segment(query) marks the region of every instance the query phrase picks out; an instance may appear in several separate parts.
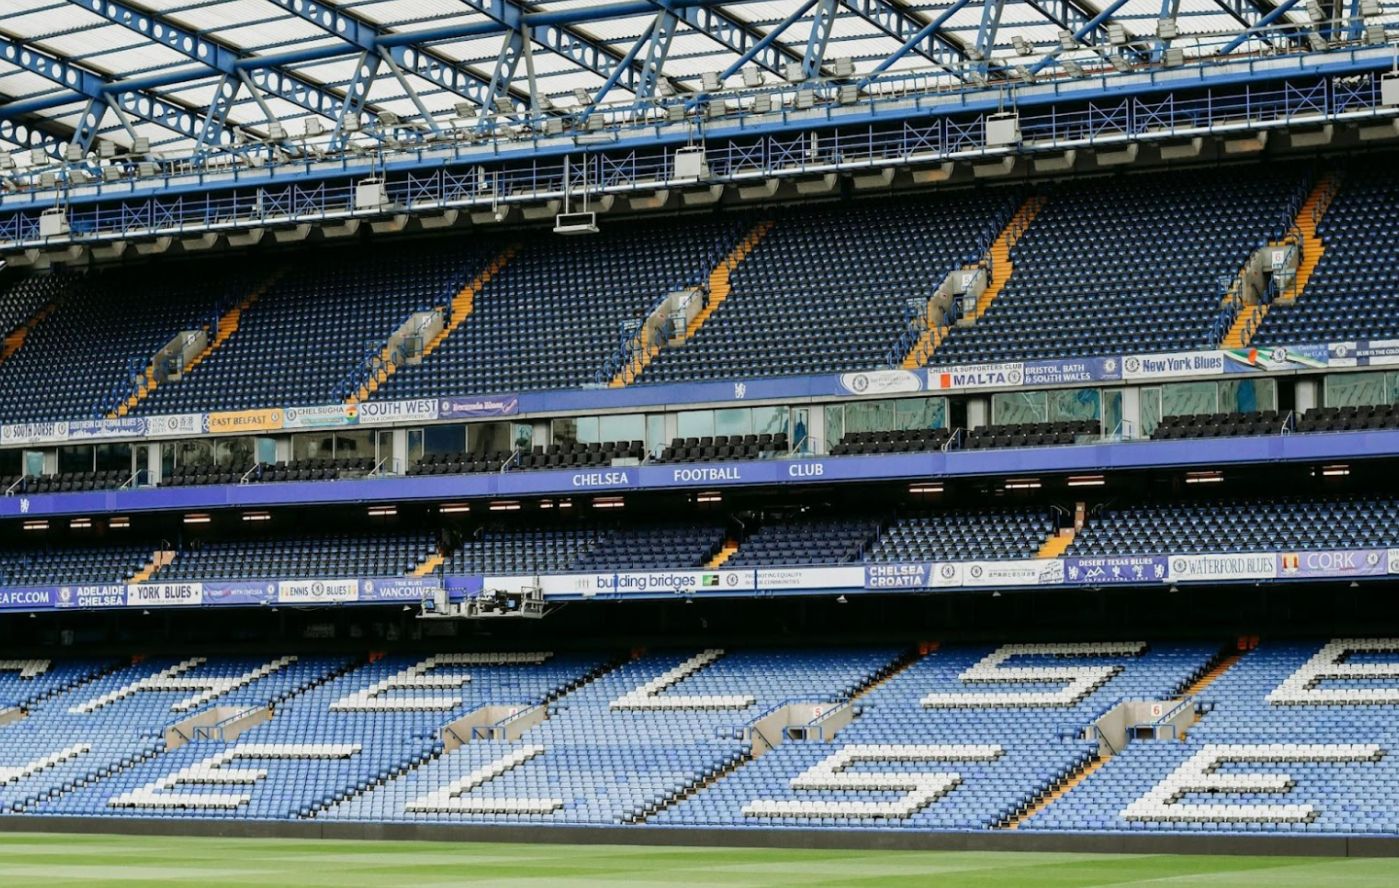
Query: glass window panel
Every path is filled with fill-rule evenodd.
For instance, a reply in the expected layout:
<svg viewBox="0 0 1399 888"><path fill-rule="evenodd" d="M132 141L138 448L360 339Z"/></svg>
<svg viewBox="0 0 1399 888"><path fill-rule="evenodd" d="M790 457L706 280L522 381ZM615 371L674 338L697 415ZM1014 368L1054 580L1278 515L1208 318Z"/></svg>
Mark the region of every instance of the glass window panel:
<svg viewBox="0 0 1399 888"><path fill-rule="evenodd" d="M645 416L640 414L624 414L599 417L598 425L598 440L602 442L637 441L643 440L645 429Z"/></svg>
<svg viewBox="0 0 1399 888"><path fill-rule="evenodd" d="M567 447L578 441L578 419L569 417L551 420L551 443Z"/></svg>
<svg viewBox="0 0 1399 888"><path fill-rule="evenodd" d="M1218 383L1220 412L1235 412L1248 413L1276 409L1277 400L1276 389L1276 380L1270 379L1224 380Z"/></svg>
<svg viewBox="0 0 1399 888"><path fill-rule="evenodd" d="M461 453L465 450L467 437L466 426L461 424L440 425L426 426L422 431L423 438L422 447L422 453L444 454Z"/></svg>
<svg viewBox="0 0 1399 888"><path fill-rule="evenodd" d="M62 473L85 472L92 472L94 465L94 447L89 445L58 447L57 472Z"/></svg>
<svg viewBox="0 0 1399 888"><path fill-rule="evenodd" d="M1101 419L1100 391L1096 389L1086 388L1078 389L1055 390L1047 392L1047 414L1049 422L1065 422Z"/></svg>
<svg viewBox="0 0 1399 888"><path fill-rule="evenodd" d="M294 460L319 459L327 459L334 456L334 438L332 434L318 432L292 435L292 456ZM218 453L214 456L218 460Z"/></svg>
<svg viewBox="0 0 1399 888"><path fill-rule="evenodd" d="M1388 384L1388 403L1399 403L1399 372L1392 372L1387 374Z"/></svg>
<svg viewBox="0 0 1399 888"><path fill-rule="evenodd" d="M1025 392L996 393L992 397L992 425L1000 425L1046 422L1048 403L1047 394L1042 391L1029 391Z"/></svg>
<svg viewBox="0 0 1399 888"><path fill-rule="evenodd" d="M373 456L373 430L365 429L339 431L335 434L334 447L335 458L360 458Z"/></svg>
<svg viewBox="0 0 1399 888"><path fill-rule="evenodd" d="M902 399L895 401L895 428L911 430L937 428L945 428L947 424L947 399L939 398L924 398Z"/></svg>
<svg viewBox="0 0 1399 888"><path fill-rule="evenodd" d="M1388 399L1389 389L1383 372L1328 375L1325 380L1324 406L1342 407L1347 406L1359 406L1386 403Z"/></svg>
<svg viewBox="0 0 1399 888"><path fill-rule="evenodd" d="M846 404L846 432L888 431L894 429L895 409L893 401L871 401Z"/></svg>
<svg viewBox="0 0 1399 888"><path fill-rule="evenodd" d="M1120 436L1126 433L1123 428L1123 392L1120 388L1102 392L1104 433L1110 435L1115 434Z"/></svg>
<svg viewBox="0 0 1399 888"><path fill-rule="evenodd" d="M214 463L214 450L213 441L206 439L194 439L177 442L177 455L176 464L181 467L208 465Z"/></svg>
<svg viewBox="0 0 1399 888"><path fill-rule="evenodd" d="M666 423L664 414L651 414L646 417L646 448L649 453L656 454L670 444L666 436L665 429Z"/></svg>
<svg viewBox="0 0 1399 888"><path fill-rule="evenodd" d="M714 411L706 410L699 411L688 411L677 414L677 435L683 438L712 436L714 432Z"/></svg>
<svg viewBox="0 0 1399 888"><path fill-rule="evenodd" d="M827 447L840 442L845 435L845 414L844 405L829 405L824 408L824 424Z"/></svg>
<svg viewBox="0 0 1399 888"><path fill-rule="evenodd" d="M410 465L415 465L421 461L425 451L425 441L424 428L407 430L407 460Z"/></svg>
<svg viewBox="0 0 1399 888"><path fill-rule="evenodd" d="M751 433L760 434L775 434L789 432L790 410L786 406L751 407L752 423Z"/></svg>
<svg viewBox="0 0 1399 888"><path fill-rule="evenodd" d="M1211 414L1219 412L1218 386L1213 382L1196 382L1194 383L1174 383L1161 386L1161 399L1160 403L1162 416L1177 416Z"/></svg>
<svg viewBox="0 0 1399 888"><path fill-rule="evenodd" d="M1144 437L1150 437L1159 426L1162 415L1162 396L1160 387L1139 389L1139 436Z"/></svg>
<svg viewBox="0 0 1399 888"><path fill-rule="evenodd" d="M130 443L107 443L97 445L95 449L95 467L97 471L105 471L118 470L129 473L132 469L132 447Z"/></svg>
<svg viewBox="0 0 1399 888"><path fill-rule="evenodd" d="M731 436L736 435L746 435L752 433L752 417L751 410L747 408L728 408L714 411L714 434Z"/></svg>

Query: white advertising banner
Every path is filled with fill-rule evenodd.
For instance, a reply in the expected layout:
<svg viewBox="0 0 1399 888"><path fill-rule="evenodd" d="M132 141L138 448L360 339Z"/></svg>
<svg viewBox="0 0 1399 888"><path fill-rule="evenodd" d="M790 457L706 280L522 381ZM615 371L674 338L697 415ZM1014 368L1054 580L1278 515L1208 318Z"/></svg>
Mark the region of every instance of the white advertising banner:
<svg viewBox="0 0 1399 888"><path fill-rule="evenodd" d="M962 585L970 587L996 586L1005 587L1056 585L1064 583L1064 563L1057 559L1027 559L1025 560L968 562L963 564Z"/></svg>
<svg viewBox="0 0 1399 888"><path fill-rule="evenodd" d="M355 579L337 579L335 580L289 580L279 581L277 585L277 599L279 603L294 604L317 604L353 602L358 600L359 590L359 581Z"/></svg>
<svg viewBox="0 0 1399 888"><path fill-rule="evenodd" d="M203 604L203 592L201 583L148 583L129 586L127 592L127 605L134 607L195 606Z"/></svg>
<svg viewBox="0 0 1399 888"><path fill-rule="evenodd" d="M1224 351L1187 352L1141 355L1128 355L1122 359L1122 376L1125 380L1220 375L1226 372Z"/></svg>
<svg viewBox="0 0 1399 888"><path fill-rule="evenodd" d="M358 405L358 421L360 425L386 425L398 422L407 422L436 420L439 416L439 401L434 398L377 402L370 399Z"/></svg>
<svg viewBox="0 0 1399 888"><path fill-rule="evenodd" d="M762 568L757 571L756 584L760 591L809 589L857 589L863 587L865 576L863 563L854 566L799 568Z"/></svg>
<svg viewBox="0 0 1399 888"><path fill-rule="evenodd" d="M1169 558L1168 578L1172 581L1271 579L1277 576L1277 554L1269 553L1208 554L1172 554Z"/></svg>

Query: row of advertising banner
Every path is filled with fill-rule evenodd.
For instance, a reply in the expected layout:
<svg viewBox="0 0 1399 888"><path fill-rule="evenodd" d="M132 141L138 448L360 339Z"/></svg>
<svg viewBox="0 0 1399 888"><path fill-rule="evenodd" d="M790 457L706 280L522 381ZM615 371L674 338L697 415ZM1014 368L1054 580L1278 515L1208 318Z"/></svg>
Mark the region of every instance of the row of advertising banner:
<svg viewBox="0 0 1399 888"><path fill-rule="evenodd" d="M774 377L757 379L437 398L153 416L0 425L0 446L30 446L113 440L259 434L356 426L379 426L444 421L460 421L567 412L835 396L881 397L921 392L939 393L1228 376L1232 374L1306 371L1399 365L1399 339L1177 353L1103 356L1083 359L1012 362L927 368L922 370L876 370L835 375Z"/></svg>
<svg viewBox="0 0 1399 888"><path fill-rule="evenodd" d="M872 563L817 567L769 567L765 568L480 576L257 580L0 588L0 611L35 611L67 609L288 605L301 606L422 602L446 589L452 598L472 597L483 591L517 593L538 588L546 599L563 601L593 598L665 598L677 596L751 596L829 592L1000 589L1058 586L1090 588L1117 585L1148 585L1271 580L1372 578L1399 575L1399 548L1251 553L1081 557L988 561Z"/></svg>

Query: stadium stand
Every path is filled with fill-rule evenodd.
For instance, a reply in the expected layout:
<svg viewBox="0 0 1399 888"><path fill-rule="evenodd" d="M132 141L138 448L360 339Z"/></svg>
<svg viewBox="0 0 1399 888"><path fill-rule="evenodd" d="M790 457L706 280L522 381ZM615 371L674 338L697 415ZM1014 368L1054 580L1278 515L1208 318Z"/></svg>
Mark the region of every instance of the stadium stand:
<svg viewBox="0 0 1399 888"><path fill-rule="evenodd" d="M951 561L977 559L1013 559L1034 557L1047 536L1057 527L1053 514L1046 510L1000 508L984 510L930 511L900 516L884 527L877 542L867 553L866 560L873 562Z"/></svg>
<svg viewBox="0 0 1399 888"><path fill-rule="evenodd" d="M402 367L374 395L383 399L576 387L594 382L620 344L622 323L645 316L669 292L699 285L737 237L743 225L740 217L689 218L665 224L622 224L589 239L560 239L545 235L530 239L516 258L484 289L468 322L421 364Z"/></svg>
<svg viewBox="0 0 1399 888"><path fill-rule="evenodd" d="M989 449L1015 447L1063 445L1092 441L1102 436L1102 425L1098 419L1036 423L1022 423L984 426L967 430L962 442L962 449Z"/></svg>
<svg viewBox="0 0 1399 888"><path fill-rule="evenodd" d="M1163 417L1151 435L1152 439L1167 440L1280 434L1289 425L1289 419L1280 415L1275 409L1251 413L1222 413L1198 415L1179 415ZM1297 430L1304 431L1301 425L1299 420Z"/></svg>
<svg viewBox="0 0 1399 888"><path fill-rule="evenodd" d="M973 326L954 327L932 356L931 364L943 365L1214 348L1221 339L1220 280L1234 278L1254 251L1287 231L1294 208L1301 203L1310 182L1300 168L1278 167L1123 176L1055 188L1045 206L1011 252L1015 269L1004 289Z"/></svg>
<svg viewBox="0 0 1399 888"><path fill-rule="evenodd" d="M200 269L188 264L155 281L141 269L95 272L73 279L51 313L29 331L21 346L0 367L0 418L9 423L99 418L115 411L126 400L139 378L145 381L153 356L181 333L207 327L224 305L243 296L265 272L262 262L221 263L217 269Z"/></svg>
<svg viewBox="0 0 1399 888"><path fill-rule="evenodd" d="M280 535L269 538L231 539L198 539L185 545L170 564L161 569L159 575L162 581L277 578L345 578L401 576L412 571L437 550L436 535L425 532L396 532L371 534Z"/></svg>
<svg viewBox="0 0 1399 888"><path fill-rule="evenodd" d="M1245 656L1195 699L1202 716L1181 742L1131 742L1091 777L1023 826L1030 830L1393 834L1399 826L1391 800L1399 775L1399 760L1395 756L1395 692L1382 678L1393 675L1395 640L1340 639L1326 643L1266 642Z"/></svg>
<svg viewBox="0 0 1399 888"><path fill-rule="evenodd" d="M7 586L26 586L95 583L117 583L131 579L150 561L155 545L104 542L100 545L0 549L0 582Z"/></svg>
<svg viewBox="0 0 1399 888"><path fill-rule="evenodd" d="M1250 342L1254 347L1349 341L1355 339L1388 339L1399 336L1399 274L1395 270L1396 248L1392 234L1399 219L1399 183L1387 166L1362 159L1349 167L1333 201L1314 231L1324 248L1304 289L1291 304L1280 300L1271 305ZM1303 243L1304 255L1319 248L1316 240Z"/></svg>
<svg viewBox="0 0 1399 888"><path fill-rule="evenodd" d="M332 404L359 386L355 374L384 347L390 336L416 314L445 307L487 260L493 245L479 240L435 239L381 246L331 249L277 266L278 277L237 320L235 328L184 380L163 386L141 402L137 411L145 415L210 410L236 410L265 407Z"/></svg>
<svg viewBox="0 0 1399 888"><path fill-rule="evenodd" d="M768 235L732 275L732 294L681 347L662 349L640 377L642 383L858 370L879 367L904 330L911 302L919 311L950 272L978 260L1020 201L1014 189L991 189L941 197L859 203L840 208L794 210L780 216Z"/></svg>
<svg viewBox="0 0 1399 888"><path fill-rule="evenodd" d="M1399 541L1399 532L1393 523L1399 504L1388 498L1330 498L1326 499L1261 497L1176 503L1115 506L1100 510L1076 537L1069 550L1070 555L1094 556L1151 553L1198 553L1360 548L1393 546Z"/></svg>
<svg viewBox="0 0 1399 888"><path fill-rule="evenodd" d="M764 525L752 532L743 540L737 553L726 561L725 567L786 566L841 563L860 560L878 532L878 523L874 518L834 519L798 517Z"/></svg>

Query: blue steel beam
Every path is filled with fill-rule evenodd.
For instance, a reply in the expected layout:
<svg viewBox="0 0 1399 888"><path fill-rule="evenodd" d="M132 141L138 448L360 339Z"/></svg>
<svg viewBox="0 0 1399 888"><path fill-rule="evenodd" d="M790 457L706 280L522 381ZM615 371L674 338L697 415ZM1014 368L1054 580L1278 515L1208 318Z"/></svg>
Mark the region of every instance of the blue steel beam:
<svg viewBox="0 0 1399 888"><path fill-rule="evenodd" d="M316 25L344 41L360 53L368 53L377 69L380 47L386 47L390 58L399 68L484 107L491 84L491 78L415 44L414 40L399 41L376 26L348 14L322 0L268 0L295 16ZM303 55L299 59L295 53L282 55L292 62L309 60ZM488 30L474 29L477 33L500 33L493 23ZM512 94L512 103L522 107L526 101ZM337 132L342 128L337 120ZM357 100L363 105L363 96Z"/></svg>
<svg viewBox="0 0 1399 888"><path fill-rule="evenodd" d="M1096 15L1079 26L1073 33L1074 41L1088 42L1089 35L1109 20L1114 13L1128 2L1128 0L1115 0L1106 6ZM1053 50L1044 56L1029 68L1030 73L1034 74L1053 63L1064 50L1063 46L1056 46Z"/></svg>
<svg viewBox="0 0 1399 888"><path fill-rule="evenodd" d="M766 35L759 30L733 17L717 6L684 6L669 0L656 0L653 5L670 9L691 28L740 56L752 53L750 57L753 63L772 73L782 76L787 62L805 63L804 55L777 41L771 41L759 48Z"/></svg>
<svg viewBox="0 0 1399 888"><path fill-rule="evenodd" d="M965 47L937 29L926 29L929 23L914 15L908 10L888 0L841 0L843 6L877 27L887 35L900 41L902 45L896 55L900 58L911 50L940 66L962 79L961 66L969 60ZM893 62L886 59L881 70Z"/></svg>
<svg viewBox="0 0 1399 888"><path fill-rule="evenodd" d="M49 53L22 42L0 35L0 58L14 65L64 87L59 104L67 104L87 98L91 110L93 100L109 101L124 113L141 121L158 125L192 140L199 140L201 129L198 112L174 101L127 87ZM24 113L23 102L0 106L0 118L13 119ZM231 141L231 133L225 128L218 136L218 142ZM89 145L96 132L94 128L84 135Z"/></svg>
<svg viewBox="0 0 1399 888"><path fill-rule="evenodd" d="M987 69L995 44L995 39L999 26L1003 11L1005 0L983 0L982 15L974 45L979 56L978 65L983 72Z"/></svg>
<svg viewBox="0 0 1399 888"><path fill-rule="evenodd" d="M168 17L119 0L67 0L72 4L156 42L224 76L222 85L232 76L234 84L241 83L236 74L250 61L257 62L256 58L172 21ZM327 118L336 119L345 100L344 96L323 85L274 65L264 63L256 67L252 82L265 93Z"/></svg>
<svg viewBox="0 0 1399 888"><path fill-rule="evenodd" d="M678 21L676 14L667 10L659 13L651 31L635 94L640 99L649 99L654 95L663 73L664 64L667 59Z"/></svg>
<svg viewBox="0 0 1399 888"><path fill-rule="evenodd" d="M816 7L802 64L803 78L808 79L816 77L821 73L823 62L837 13L837 0L820 0ZM785 28L791 21L787 20L778 27Z"/></svg>
<svg viewBox="0 0 1399 888"><path fill-rule="evenodd" d="M1025 0L1023 1L1061 28L1077 34L1083 31L1083 36L1079 38L1082 43L1092 46L1108 45L1107 25L1111 17L1102 17L1099 11L1077 0ZM1132 43L1136 38L1129 33L1127 42ZM1092 27L1085 27L1092 23Z"/></svg>
<svg viewBox="0 0 1399 888"><path fill-rule="evenodd" d="M1281 18L1289 10L1297 4L1298 0L1284 0L1269 13L1261 18L1250 28L1234 38L1219 50L1218 55L1226 55L1253 37L1255 30L1264 28Z"/></svg>
<svg viewBox="0 0 1399 888"><path fill-rule="evenodd" d="M873 78L887 70L906 54L934 35L938 34L943 25L949 21L954 15L971 2L971 0L956 0L953 5L944 11L935 19L925 24L911 35L907 37L899 48L880 62L868 75L861 79L860 85L863 89Z"/></svg>

